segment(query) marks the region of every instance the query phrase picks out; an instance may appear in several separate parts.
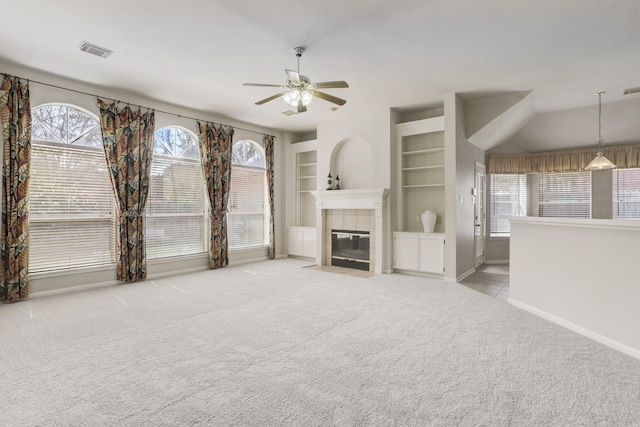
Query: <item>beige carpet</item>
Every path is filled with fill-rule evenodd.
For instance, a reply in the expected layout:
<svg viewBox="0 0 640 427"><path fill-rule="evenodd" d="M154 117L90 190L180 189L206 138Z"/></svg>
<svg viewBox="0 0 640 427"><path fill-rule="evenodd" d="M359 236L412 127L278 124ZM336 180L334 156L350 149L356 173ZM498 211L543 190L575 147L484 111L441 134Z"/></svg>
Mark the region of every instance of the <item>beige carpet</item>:
<svg viewBox="0 0 640 427"><path fill-rule="evenodd" d="M640 361L496 300L454 283L403 275L379 275L366 279L301 268L309 262L284 259L144 282L47 297L0 306L1 426L560 426L636 426L640 424Z"/></svg>

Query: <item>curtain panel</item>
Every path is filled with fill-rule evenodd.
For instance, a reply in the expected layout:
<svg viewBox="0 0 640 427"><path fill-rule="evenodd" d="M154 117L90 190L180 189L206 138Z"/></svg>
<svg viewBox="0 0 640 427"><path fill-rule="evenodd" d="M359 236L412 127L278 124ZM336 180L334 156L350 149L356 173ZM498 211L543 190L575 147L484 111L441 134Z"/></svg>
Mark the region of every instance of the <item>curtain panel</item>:
<svg viewBox="0 0 640 427"><path fill-rule="evenodd" d="M1 245L1 263L2 274L0 286L0 302L11 302L28 298L28 265L29 243L28 218L28 189L30 173L31 143L31 113L29 87L28 82L23 84L18 77L5 76L0 86L0 112L3 140L3 171Z"/></svg>
<svg viewBox="0 0 640 427"><path fill-rule="evenodd" d="M142 114L140 110L134 111L128 105L124 108L119 108L116 102L108 104L98 99L104 149L118 211L117 260L117 278L122 281L131 282L145 279L147 274L146 267L145 224L145 206L149 190L149 186L155 122L155 115L152 110Z"/></svg>
<svg viewBox="0 0 640 427"><path fill-rule="evenodd" d="M214 269L228 265L227 211L232 159L231 152L234 129L230 127L221 126L217 128L211 123L202 124L198 122L201 163L211 209L211 230L209 256L209 268Z"/></svg>
<svg viewBox="0 0 640 427"><path fill-rule="evenodd" d="M506 153L490 153L487 157L489 174L518 174L552 172L574 172L583 171L600 150L596 147L593 148L548 152L516 154ZM606 146L602 148L603 154L619 168L640 168L640 144L626 144L628 145Z"/></svg>
<svg viewBox="0 0 640 427"><path fill-rule="evenodd" d="M274 137L270 135L264 135L263 144L264 144L266 164L266 171L269 205L270 212L269 223L269 239L268 256L271 260L275 258L275 211L274 188Z"/></svg>

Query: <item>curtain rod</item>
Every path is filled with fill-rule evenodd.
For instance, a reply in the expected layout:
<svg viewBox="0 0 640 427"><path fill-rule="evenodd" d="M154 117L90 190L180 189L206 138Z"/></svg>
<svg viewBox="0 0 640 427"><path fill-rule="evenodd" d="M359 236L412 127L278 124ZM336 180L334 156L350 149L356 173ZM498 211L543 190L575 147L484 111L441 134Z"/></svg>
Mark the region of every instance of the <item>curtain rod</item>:
<svg viewBox="0 0 640 427"><path fill-rule="evenodd" d="M131 103L117 99L94 94L78 90L60 86L35 80L11 75L7 73L0 73L1 74L8 77L12 77L29 82L67 91L89 96L114 101L117 103L125 103L142 109L153 110L156 112L180 118L184 118L201 122L211 123L215 125L231 127L231 128L257 134L270 136L276 138L274 135L269 135L265 133L234 126L218 123L208 120L201 119L165 111L140 105L139 104Z"/></svg>

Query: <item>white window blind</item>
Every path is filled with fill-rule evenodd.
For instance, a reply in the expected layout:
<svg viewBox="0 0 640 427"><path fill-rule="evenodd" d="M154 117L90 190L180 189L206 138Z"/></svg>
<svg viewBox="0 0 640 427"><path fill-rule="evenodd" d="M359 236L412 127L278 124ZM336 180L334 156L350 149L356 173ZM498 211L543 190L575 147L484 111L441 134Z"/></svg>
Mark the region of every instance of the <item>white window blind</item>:
<svg viewBox="0 0 640 427"><path fill-rule="evenodd" d="M612 181L613 207L612 219L640 219L640 168L632 168L628 169L617 169L613 170Z"/></svg>
<svg viewBox="0 0 640 427"><path fill-rule="evenodd" d="M591 172L566 172L564 173L544 173L540 174L539 194L539 217L556 217L591 218Z"/></svg>
<svg viewBox="0 0 640 427"><path fill-rule="evenodd" d="M508 236L510 232L510 222L506 219L500 217L506 216L526 216L526 174L490 174L490 208L491 212L490 223L490 235L495 237L504 236Z"/></svg>
<svg viewBox="0 0 640 427"><path fill-rule="evenodd" d="M237 165L233 165L231 171L231 180L228 207L228 236L230 248L241 248L265 245L265 233L266 177L264 169Z"/></svg>
<svg viewBox="0 0 640 427"><path fill-rule="evenodd" d="M32 148L30 192L30 249L29 270L34 273L46 271L111 264L115 263L115 204L105 159L103 149L33 141Z"/></svg>
<svg viewBox="0 0 640 427"><path fill-rule="evenodd" d="M201 170L197 138L181 128L169 127L155 131L154 152L151 168L151 178L146 208L146 250L147 258L152 259L208 252L209 236L209 205L205 190L205 185Z"/></svg>
<svg viewBox="0 0 640 427"><path fill-rule="evenodd" d="M235 249L265 246L267 237L267 222L269 217L265 164L264 152L261 146L251 140L242 140L233 144L232 151L232 161L231 176L228 206L228 230L229 248Z"/></svg>
<svg viewBox="0 0 640 427"><path fill-rule="evenodd" d="M99 122L91 114L72 106L56 104L50 104L32 108L32 144L29 205L30 248L29 269L32 273L115 264L115 203L103 149Z"/></svg>

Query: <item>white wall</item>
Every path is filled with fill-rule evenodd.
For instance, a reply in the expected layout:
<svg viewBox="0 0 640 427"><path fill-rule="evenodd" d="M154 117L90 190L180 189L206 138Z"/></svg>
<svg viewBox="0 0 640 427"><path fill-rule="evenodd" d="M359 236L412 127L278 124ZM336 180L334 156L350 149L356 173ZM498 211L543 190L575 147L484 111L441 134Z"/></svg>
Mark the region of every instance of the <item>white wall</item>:
<svg viewBox="0 0 640 427"><path fill-rule="evenodd" d="M391 148L390 143L391 131L390 109L386 109L378 111L368 112L343 119L319 124L317 133L318 149L318 175L325 178L330 171L333 177L338 172L345 185L343 185L343 189L362 188L391 188L391 182ZM332 155L341 144L354 145L344 152L351 157L355 156L347 163ZM351 148L361 148L363 152L360 157L356 156ZM339 171L334 170L336 166L347 169ZM349 183L353 183L354 187Z"/></svg>
<svg viewBox="0 0 640 427"><path fill-rule="evenodd" d="M156 111L156 129L166 126L181 126L198 134L196 121L185 117L191 117L229 125L235 127L234 140L250 139L262 144L262 134L270 134L276 136L274 149L275 155L274 167L275 189L275 199L278 205L275 207L276 251L278 257L285 253L285 206L284 183L286 178L285 165L285 152L281 132L245 123L233 121L215 113L199 111L160 102L117 90L72 80L0 61L0 71L13 75L78 91L74 92L30 82L31 108L47 103L63 103L79 106L98 117L97 97L77 92L94 94L180 115L183 117L177 117ZM115 267L83 269L73 273L39 274L30 276L30 292L48 291L69 287L102 283L116 283L116 272ZM185 271L208 268L208 255L196 255L169 261L154 260L148 262L148 278ZM266 258L266 248L257 250L230 252L229 256L231 264ZM248 132L236 128L241 128L257 132Z"/></svg>
<svg viewBox="0 0 640 427"><path fill-rule="evenodd" d="M547 218L512 218L511 230L510 302L520 307L634 356L640 358L640 311L637 306L640 299L640 264L637 259L640 252L640 223L635 221Z"/></svg>
<svg viewBox="0 0 640 427"><path fill-rule="evenodd" d="M475 271L475 239L474 235L475 211L471 189L475 187L475 163L485 164L485 153L467 141L465 130L465 104L456 93L445 96L445 170L447 187L445 197L446 210L445 245L445 277L457 280Z"/></svg>

